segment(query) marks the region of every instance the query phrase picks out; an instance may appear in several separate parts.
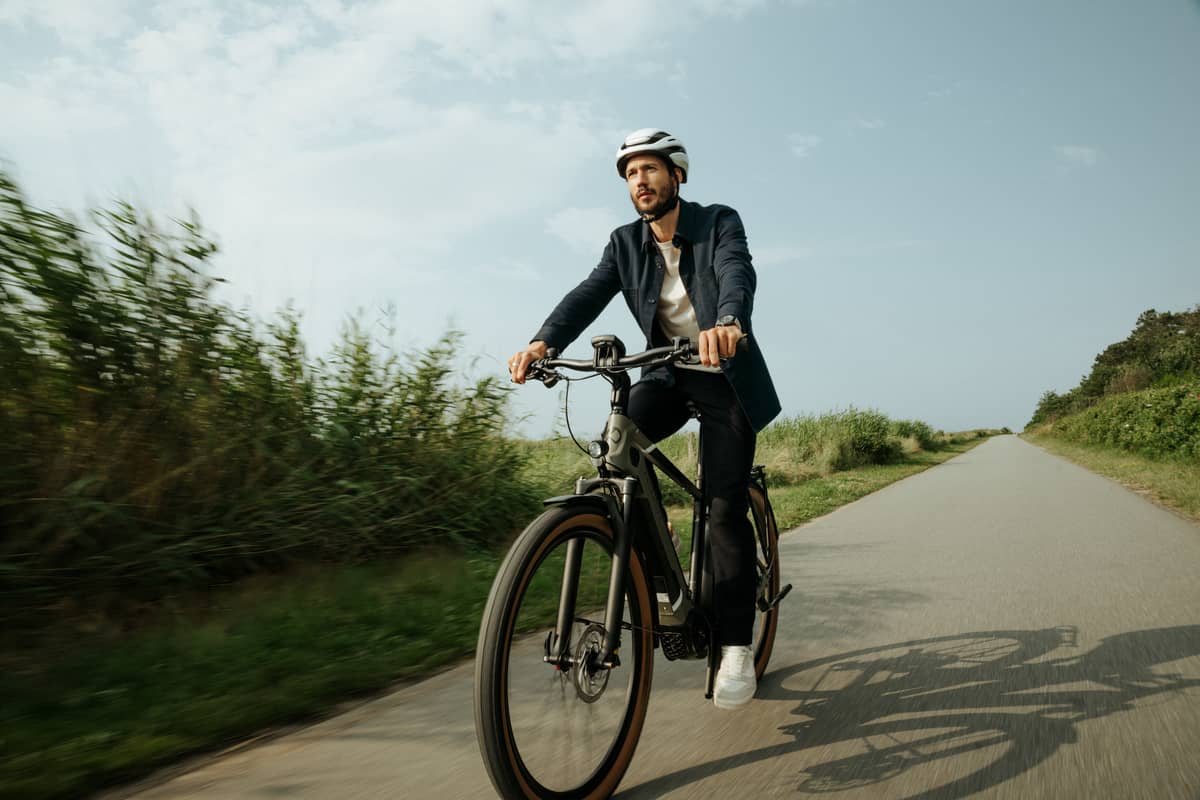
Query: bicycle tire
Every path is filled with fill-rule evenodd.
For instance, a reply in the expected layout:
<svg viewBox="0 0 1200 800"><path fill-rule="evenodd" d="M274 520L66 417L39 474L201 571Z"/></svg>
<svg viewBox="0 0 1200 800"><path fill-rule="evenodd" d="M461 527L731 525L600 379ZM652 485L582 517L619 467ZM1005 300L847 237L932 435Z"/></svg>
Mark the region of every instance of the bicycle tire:
<svg viewBox="0 0 1200 800"><path fill-rule="evenodd" d="M780 593L781 571L778 542L778 531L774 513L765 490L753 482L749 488L751 517L756 540L756 579L762 587L756 597L756 603L762 598L768 603ZM757 609L752 643L756 678L761 679L766 671L772 653L778 627L779 605L774 605L765 610Z"/></svg>
<svg viewBox="0 0 1200 800"><path fill-rule="evenodd" d="M610 571L614 533L604 515L569 505L547 510L525 529L512 546L495 579L482 617L475 669L475 719L477 736L487 773L502 798L559 798L574 800L592 800L611 796L628 768L646 717L653 669L653 614L647 579L637 551L631 554L626 582L625 615L629 629L622 631L619 665L604 676L600 694L608 695L610 676L624 670L625 695L616 694L606 703L613 730L611 743L596 749L603 751L593 767L585 764L573 775L551 780L541 773L562 770L557 755L548 761L542 753L529 752L533 746L521 733L528 703L509 696L519 686L530 685L531 694L546 685L544 706L553 706L550 713L538 708L539 729L570 723L577 714L586 718L593 708L570 703L565 681L578 682L575 668L558 672L542 660L544 650L536 645L542 634L526 635L517 623L526 600L537 606L533 587L541 567L553 570L553 553L574 538L598 545ZM587 753L588 740L535 731L541 749L574 747ZM553 630L556 605L553 601L542 631ZM608 573L603 573L603 586L607 591ZM558 696L552 678L559 680Z"/></svg>

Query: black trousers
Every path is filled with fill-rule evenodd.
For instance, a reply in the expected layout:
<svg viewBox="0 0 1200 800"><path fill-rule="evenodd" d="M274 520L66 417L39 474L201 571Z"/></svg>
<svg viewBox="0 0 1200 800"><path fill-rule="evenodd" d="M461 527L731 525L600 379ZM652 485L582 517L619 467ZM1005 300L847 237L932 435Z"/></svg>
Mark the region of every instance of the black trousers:
<svg viewBox="0 0 1200 800"><path fill-rule="evenodd" d="M714 581L714 602L719 643L723 645L750 645L752 641L756 585L754 536L748 517L748 486L756 442L755 433L725 375L678 368L674 370L676 378L674 387L655 380L640 381L632 387L629 404L629 416L643 433L656 442L677 431L690 418L689 401L699 408L702 443L702 470L704 490L710 504L708 532Z"/></svg>

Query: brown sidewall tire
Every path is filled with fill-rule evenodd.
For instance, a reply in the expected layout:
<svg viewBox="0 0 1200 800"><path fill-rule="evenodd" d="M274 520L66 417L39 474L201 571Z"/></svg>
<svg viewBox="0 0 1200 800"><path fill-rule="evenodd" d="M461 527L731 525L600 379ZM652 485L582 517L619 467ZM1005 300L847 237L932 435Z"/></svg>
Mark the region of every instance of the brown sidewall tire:
<svg viewBox="0 0 1200 800"><path fill-rule="evenodd" d="M778 531L773 511L770 507L765 492L758 487L752 484L750 488L750 505L756 533L764 538L769 551L765 553L768 562L774 565L768 585L771 598L776 596L780 590L781 582L781 565L779 560ZM772 653L778 627L779 607L777 606L766 612L756 611L759 618L758 624L762 626L762 633L755 649L755 668L756 678L761 679L765 673Z"/></svg>

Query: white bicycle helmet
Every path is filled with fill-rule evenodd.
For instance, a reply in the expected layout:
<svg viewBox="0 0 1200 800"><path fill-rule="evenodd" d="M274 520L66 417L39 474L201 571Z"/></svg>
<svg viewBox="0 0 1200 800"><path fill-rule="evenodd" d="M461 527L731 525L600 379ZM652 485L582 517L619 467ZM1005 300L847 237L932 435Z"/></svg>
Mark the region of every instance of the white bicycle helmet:
<svg viewBox="0 0 1200 800"><path fill-rule="evenodd" d="M686 184L689 167L689 159L686 149L680 140L667 132L656 128L642 128L627 135L616 153L616 163L618 175L625 179L624 165L627 160L634 155L648 152L655 153L668 159L682 170L683 175L682 182Z"/></svg>

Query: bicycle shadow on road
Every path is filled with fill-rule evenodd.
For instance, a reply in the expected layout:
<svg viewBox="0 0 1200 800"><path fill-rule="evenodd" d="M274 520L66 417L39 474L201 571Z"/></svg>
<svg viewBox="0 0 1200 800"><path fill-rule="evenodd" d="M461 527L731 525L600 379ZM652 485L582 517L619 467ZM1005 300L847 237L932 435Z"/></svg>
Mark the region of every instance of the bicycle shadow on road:
<svg viewBox="0 0 1200 800"><path fill-rule="evenodd" d="M799 702L791 713L801 719L778 729L792 740L714 760L626 788L621 798L654 797L745 764L808 753L795 778L795 792L824 793L875 785L937 761L941 784L910 791L906 800L954 800L1003 783L1042 763L1063 746L1078 741L1077 723L1136 708L1137 700L1200 686L1200 665L1189 676L1169 672L1171 662L1200 655L1200 624L1132 632L1110 637L1085 654L1054 658L1051 653L1075 643L1076 630L1070 626L1036 630L995 630L910 641L829 656L768 673L760 684L756 702Z"/></svg>

